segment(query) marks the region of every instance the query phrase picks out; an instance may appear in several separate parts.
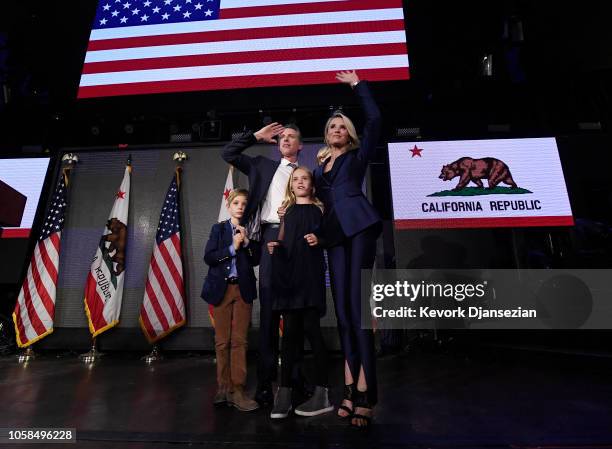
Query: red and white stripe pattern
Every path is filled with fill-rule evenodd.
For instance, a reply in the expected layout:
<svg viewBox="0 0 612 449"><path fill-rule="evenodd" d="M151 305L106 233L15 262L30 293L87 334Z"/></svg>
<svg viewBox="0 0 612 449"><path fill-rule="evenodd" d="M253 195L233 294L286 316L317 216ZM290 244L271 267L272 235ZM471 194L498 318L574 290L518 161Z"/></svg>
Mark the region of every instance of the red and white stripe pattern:
<svg viewBox="0 0 612 449"><path fill-rule="evenodd" d="M153 253L151 258L140 317L141 328L150 343L156 342L164 337L174 330L185 324L186 320L184 299L185 295L184 286L183 267L181 253L179 191L178 172L173 179L167 192L160 216Z"/></svg>
<svg viewBox="0 0 612 449"><path fill-rule="evenodd" d="M374 81L409 79L409 66L402 0L221 0L218 19L94 29L91 34L78 93L79 98L119 95L203 90L334 83L336 71L358 69L361 77Z"/></svg>
<svg viewBox="0 0 612 449"><path fill-rule="evenodd" d="M28 268L26 277L23 282L13 314L18 346L22 348L27 347L53 332L56 292L58 276L61 233L63 227L65 210L67 205L66 198L66 181L63 174L57 184L49 209L46 215L46 219Z"/></svg>

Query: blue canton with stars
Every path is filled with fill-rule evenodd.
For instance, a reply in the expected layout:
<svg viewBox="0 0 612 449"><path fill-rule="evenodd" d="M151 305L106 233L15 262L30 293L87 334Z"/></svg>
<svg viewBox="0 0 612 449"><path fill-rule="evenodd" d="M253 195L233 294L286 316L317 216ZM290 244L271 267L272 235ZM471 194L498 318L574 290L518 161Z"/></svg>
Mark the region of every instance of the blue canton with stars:
<svg viewBox="0 0 612 449"><path fill-rule="evenodd" d="M93 29L100 29L159 24L168 23L177 23L219 19L220 0L100 0L97 10Z"/></svg>
<svg viewBox="0 0 612 449"><path fill-rule="evenodd" d="M64 176L61 175L53 195L41 233L39 237L39 241L44 240L54 233L62 230L64 225L65 217L65 210L67 205L66 196L66 188L64 180Z"/></svg>
<svg viewBox="0 0 612 449"><path fill-rule="evenodd" d="M158 245L163 241L171 237L175 233L180 232L180 212L178 200L178 190L176 176L175 176L172 181L166 195L157 230L156 241Z"/></svg>

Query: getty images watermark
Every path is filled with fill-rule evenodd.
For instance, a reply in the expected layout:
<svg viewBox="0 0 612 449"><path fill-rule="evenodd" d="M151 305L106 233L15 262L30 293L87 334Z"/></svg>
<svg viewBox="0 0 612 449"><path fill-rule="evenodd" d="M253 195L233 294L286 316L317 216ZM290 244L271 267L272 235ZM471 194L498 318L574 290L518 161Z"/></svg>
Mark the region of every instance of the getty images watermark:
<svg viewBox="0 0 612 449"><path fill-rule="evenodd" d="M612 329L612 270L441 270L377 270L374 274L364 269L362 273L362 328L441 329Z"/></svg>

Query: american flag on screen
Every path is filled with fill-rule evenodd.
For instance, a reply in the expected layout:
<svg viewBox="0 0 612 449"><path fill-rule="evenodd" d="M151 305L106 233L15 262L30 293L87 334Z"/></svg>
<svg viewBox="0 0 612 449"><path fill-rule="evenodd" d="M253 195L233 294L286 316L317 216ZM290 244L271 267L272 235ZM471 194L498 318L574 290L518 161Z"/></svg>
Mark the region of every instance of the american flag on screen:
<svg viewBox="0 0 612 449"><path fill-rule="evenodd" d="M87 51L78 93L79 98L119 95L274 86L336 83L334 74L341 70L358 70L361 77L372 81L409 79L409 68L402 0L100 0Z"/></svg>
<svg viewBox="0 0 612 449"><path fill-rule="evenodd" d="M67 182L67 171L61 175L54 192L41 233L38 239L24 280L20 291L13 315L18 346L22 348L27 347L53 332L57 281L58 276L61 234L64 225L67 202L66 188Z"/></svg>
<svg viewBox="0 0 612 449"><path fill-rule="evenodd" d="M185 324L186 320L184 299L185 295L184 288L183 267L181 255L180 219L178 170L171 182L167 192L160 216L156 235L156 239L150 263L140 315L141 328L149 342L153 343L161 339L174 330Z"/></svg>

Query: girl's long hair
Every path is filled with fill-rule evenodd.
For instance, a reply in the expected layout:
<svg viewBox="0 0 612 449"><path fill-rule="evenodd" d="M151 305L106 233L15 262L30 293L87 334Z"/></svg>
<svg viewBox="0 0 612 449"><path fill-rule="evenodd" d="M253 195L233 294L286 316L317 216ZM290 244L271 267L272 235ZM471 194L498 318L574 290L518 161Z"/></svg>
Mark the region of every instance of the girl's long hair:
<svg viewBox="0 0 612 449"><path fill-rule="evenodd" d="M314 191L314 178L313 174L311 170L304 166L300 166L293 169L288 181L285 192L285 197L282 206L286 211L292 206L296 203L296 197L292 189L292 182L293 174L298 170L302 170L308 174L311 182L312 192L310 198L314 204L318 207L323 211L323 203L315 196Z"/></svg>
<svg viewBox="0 0 612 449"><path fill-rule="evenodd" d="M318 165L320 165L331 155L331 148L327 140L327 136L332 120L336 118L342 118L349 134L349 151L355 150L359 147L360 143L355 126L350 118L340 112L336 111L332 115L328 120L325 126L324 132L325 146L318 151L317 158Z"/></svg>

